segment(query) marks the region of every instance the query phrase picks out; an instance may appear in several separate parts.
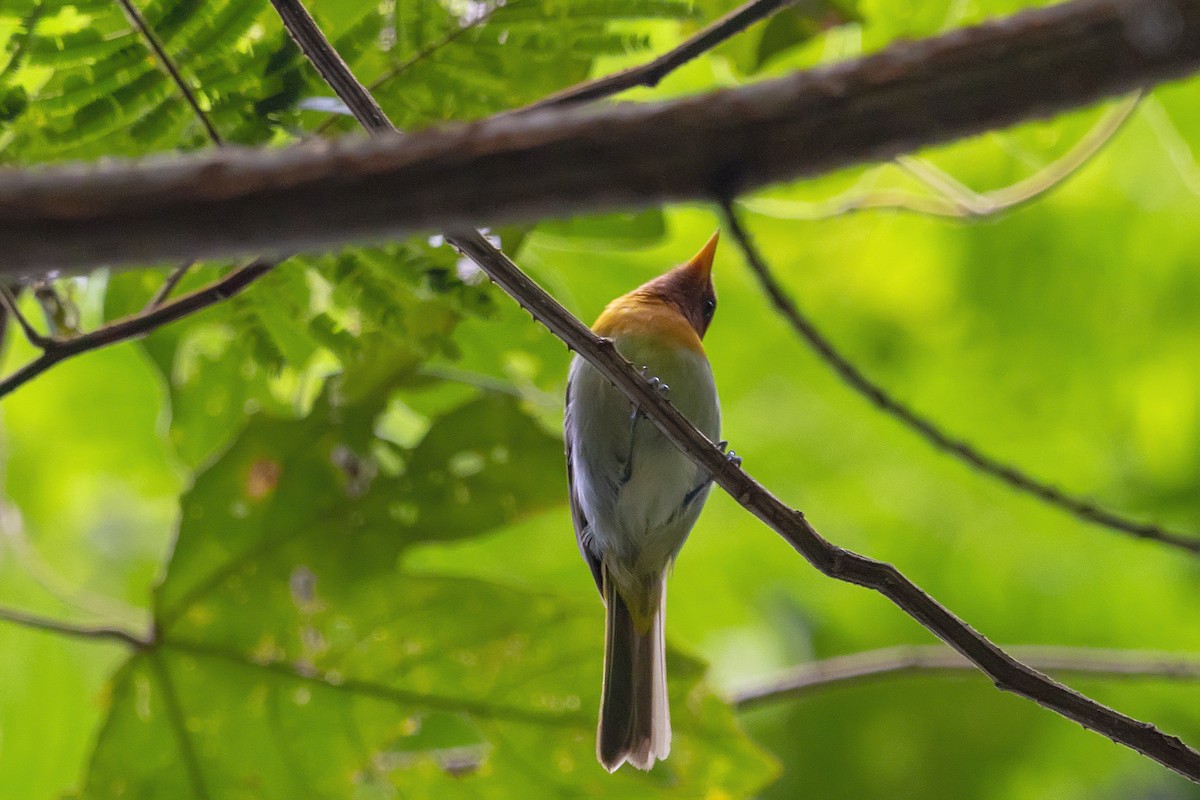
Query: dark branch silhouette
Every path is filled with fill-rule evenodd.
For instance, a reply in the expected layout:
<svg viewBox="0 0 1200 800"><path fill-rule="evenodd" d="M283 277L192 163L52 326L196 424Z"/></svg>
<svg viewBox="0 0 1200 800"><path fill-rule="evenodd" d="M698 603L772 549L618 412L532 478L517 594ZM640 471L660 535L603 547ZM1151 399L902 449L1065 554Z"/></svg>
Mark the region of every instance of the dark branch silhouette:
<svg viewBox="0 0 1200 800"><path fill-rule="evenodd" d="M610 341L596 336L475 230L448 232L445 238L471 259L538 321L593 365L635 404L675 445L705 471L740 504L777 532L819 571L830 577L878 591L990 676L999 688L1028 698L1163 764L1196 782L1200 782L1200 753L1151 725L1104 706L1018 662L933 599L892 566L849 551L825 540L800 512L787 506L754 480L720 448L706 438L625 360ZM392 126L378 105L347 67L297 0L272 0L289 31L338 95L370 132L386 131ZM754 254L748 240L733 216L734 234L750 259Z"/></svg>
<svg viewBox="0 0 1200 800"><path fill-rule="evenodd" d="M131 0L118 0L128 19L138 30L155 55L160 65L175 84L198 120L204 128L209 138L219 146L223 144L223 140L200 105L199 101L158 38L143 16Z"/></svg>
<svg viewBox="0 0 1200 800"><path fill-rule="evenodd" d="M37 358L0 380L0 399L60 362L74 356L112 344L143 336L164 325L190 315L229 298L239 293L275 266L275 261L257 260L234 270L206 286L169 302L152 306L133 316L110 322L95 330L68 338L44 338L40 346L43 351Z"/></svg>
<svg viewBox="0 0 1200 800"><path fill-rule="evenodd" d="M655 87L667 75L756 23L769 17L782 8L795 4L799 0L750 0L697 32L678 46L646 63L570 87L513 112L522 113L548 108L579 104L608 97L635 87Z"/></svg>
<svg viewBox="0 0 1200 800"><path fill-rule="evenodd" d="M877 55L752 85L665 102L545 110L367 141L315 142L283 149L226 150L156 160L6 172L0 182L0 271L12 275L169 259L209 258L321 248L427 230L465 228L741 193L762 186L867 161L890 159L918 148L1046 115L1190 73L1200 66L1200 0L1130 0L1120 3L1077 0L923 40L899 42ZM1170 25L1148 25L1145 20L1164 18Z"/></svg>
<svg viewBox="0 0 1200 800"><path fill-rule="evenodd" d="M951 455L978 471L997 479L1014 490L1031 495L1048 504L1063 510L1085 521L1137 537L1155 541L1196 554L1200 554L1200 538L1167 530L1155 524L1138 522L1096 504L1071 495L981 451L973 445L946 432L931 420L903 403L865 376L857 366L842 354L801 310L778 281L764 259L743 236L744 232L727 207L726 221L748 253L747 262L776 310L786 319L793 329L845 383L879 409L915 432L934 448Z"/></svg>

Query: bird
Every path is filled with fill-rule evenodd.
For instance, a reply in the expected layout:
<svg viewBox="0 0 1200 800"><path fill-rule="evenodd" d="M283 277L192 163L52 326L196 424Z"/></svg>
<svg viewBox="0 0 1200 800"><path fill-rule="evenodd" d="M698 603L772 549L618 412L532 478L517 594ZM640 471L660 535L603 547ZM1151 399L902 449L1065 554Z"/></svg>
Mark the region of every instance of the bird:
<svg viewBox="0 0 1200 800"><path fill-rule="evenodd" d="M600 592L606 610L604 664L597 737L597 759L611 774L625 762L645 771L669 754L671 738L666 675L664 629L666 576L699 516L712 480L642 415L626 396L586 360L576 354L571 363L567 387L564 426L570 505L578 546ZM720 434L720 407L713 373L702 343L717 308L711 273L719 230L693 258L609 303L591 328L596 335L609 339L626 359L710 440L716 442Z"/></svg>

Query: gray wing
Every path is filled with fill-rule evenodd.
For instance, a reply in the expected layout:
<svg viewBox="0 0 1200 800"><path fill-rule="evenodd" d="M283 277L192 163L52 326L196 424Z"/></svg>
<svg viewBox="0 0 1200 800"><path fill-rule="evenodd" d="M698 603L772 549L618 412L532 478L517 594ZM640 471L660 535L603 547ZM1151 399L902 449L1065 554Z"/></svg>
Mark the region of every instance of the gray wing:
<svg viewBox="0 0 1200 800"><path fill-rule="evenodd" d="M599 558L591 551L589 523L581 507L575 488L573 457L570 431L571 425L571 414L570 403L573 384L568 380L566 395L567 399L565 433L565 448L570 506L578 547L585 562L591 571L598 590L603 595L602 565Z"/></svg>

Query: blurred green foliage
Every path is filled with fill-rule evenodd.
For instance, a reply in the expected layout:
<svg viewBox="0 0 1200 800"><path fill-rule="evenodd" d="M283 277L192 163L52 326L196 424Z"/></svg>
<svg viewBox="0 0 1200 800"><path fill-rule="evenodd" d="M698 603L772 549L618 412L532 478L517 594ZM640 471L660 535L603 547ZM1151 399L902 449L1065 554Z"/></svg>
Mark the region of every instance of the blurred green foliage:
<svg viewBox="0 0 1200 800"><path fill-rule="evenodd" d="M715 493L673 576L668 629L676 746L652 773L604 774L592 758L603 614L572 540L557 430L568 351L435 240L293 259L241 296L147 337L62 364L3 400L0 604L82 624L116 624L159 637L145 652L0 623L0 797L673 797L1055 799L1200 797L1184 780L975 676L897 678L735 713L720 697L798 662L931 638L877 595L823 579L726 496ZM952 431L1040 477L1138 517L1200 532L1200 225L1200 82L1157 89L1078 175L1022 208L974 222L890 210L821 216L829 200L934 191L895 165L862 167L743 199L757 239L798 302L868 374ZM727 435L753 475L801 509L835 542L890 561L998 642L1200 651L1200 565L1187 556L1087 525L1000 486L937 453L844 387L775 316L728 243L716 261L721 310L706 342L721 390ZM502 6L446 0L315 0L308 4L352 66L402 128L491 114L663 51L734 4L723 0L510 0ZM0 4L0 162L23 164L206 147L203 131L114 2L13 0ZM326 91L263 3L138 2L223 136L241 144L287 144L326 122L350 132L351 120L310 110ZM679 96L835 60L1029 6L1020 0L806 2L626 99ZM690 206L568 220L497 232L507 250L581 317L692 253L717 223L711 209ZM1052 164L1112 112L1103 106L944 147L920 158L980 192L1009 185ZM1200 685L1088 680L1076 685L1101 701L1200 743ZM89 327L143 308L170 267L56 282ZM191 269L180 291L200 286L230 266L208 263ZM8 336L5 372L32 356L30 345Z"/></svg>

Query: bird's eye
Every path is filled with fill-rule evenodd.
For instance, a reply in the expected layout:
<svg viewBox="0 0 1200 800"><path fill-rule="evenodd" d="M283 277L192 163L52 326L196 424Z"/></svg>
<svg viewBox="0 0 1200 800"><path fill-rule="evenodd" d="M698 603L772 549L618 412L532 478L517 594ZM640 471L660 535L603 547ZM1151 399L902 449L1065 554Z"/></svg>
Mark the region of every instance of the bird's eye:
<svg viewBox="0 0 1200 800"><path fill-rule="evenodd" d="M703 308L703 312L705 319L709 319L713 316L716 307L716 303L714 299L710 298L705 300Z"/></svg>

